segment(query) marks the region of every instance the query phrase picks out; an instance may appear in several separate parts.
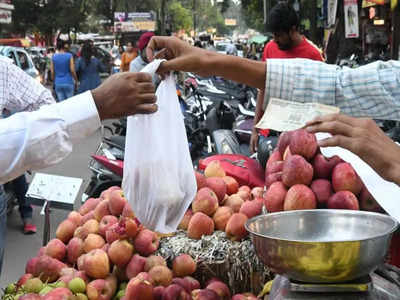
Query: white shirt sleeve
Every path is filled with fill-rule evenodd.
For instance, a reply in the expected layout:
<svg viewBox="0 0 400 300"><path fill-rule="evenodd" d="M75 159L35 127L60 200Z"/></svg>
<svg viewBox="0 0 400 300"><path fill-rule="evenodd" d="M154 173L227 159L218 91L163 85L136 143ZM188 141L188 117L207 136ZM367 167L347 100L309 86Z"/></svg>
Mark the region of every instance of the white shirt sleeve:
<svg viewBox="0 0 400 300"><path fill-rule="evenodd" d="M74 144L80 140L92 135L99 128L101 124L95 103L90 92L86 92L59 103L43 106L39 111L17 113L6 119L0 120L0 183L5 183L22 174L26 171L44 168L50 166L59 162L71 153Z"/></svg>

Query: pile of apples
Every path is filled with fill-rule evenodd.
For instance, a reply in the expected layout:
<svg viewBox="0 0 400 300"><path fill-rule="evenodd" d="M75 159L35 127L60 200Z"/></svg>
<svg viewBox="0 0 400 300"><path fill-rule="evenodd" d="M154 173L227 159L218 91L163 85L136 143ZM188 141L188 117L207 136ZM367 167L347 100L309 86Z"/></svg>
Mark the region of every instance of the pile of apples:
<svg viewBox="0 0 400 300"><path fill-rule="evenodd" d="M266 182L267 191L264 196L264 202L266 209L270 212L304 209L326 208L333 209L344 209L376 211L381 211L380 207L364 185L351 164L344 161L337 155L330 158L325 157L320 153L315 135L310 133L303 129L285 132L279 138L277 147L271 155L266 166Z"/></svg>
<svg viewBox="0 0 400 300"><path fill-rule="evenodd" d="M192 277L197 267L195 260L187 254L182 254L174 258L169 269L164 258L154 254L159 246L159 236L154 232L142 226L135 216L120 187L112 187L102 193L99 198L90 198L80 207L79 211L72 211L65 220L60 223L56 231L56 238L40 249L36 257L30 259L26 265L25 272L15 284L10 284L5 290L4 299L21 300L56 300L60 299L93 300L149 300L183 300L187 299L200 300L219 300L232 299L237 300L258 299L252 294L238 294L232 298L228 286L218 279L212 279L201 289L200 283Z"/></svg>
<svg viewBox="0 0 400 300"><path fill-rule="evenodd" d="M234 241L239 241L246 237L248 233L245 228L245 224L248 219L261 214L263 205L263 199L264 187L255 187L251 189L247 186L239 186L239 183L232 177L226 176L225 172L218 161L212 161L206 168L204 174L195 171L198 191L191 205L185 214L179 226L180 229L187 230L188 237L194 239L199 239L204 235L212 235L215 230L219 230L224 231L229 238Z"/></svg>

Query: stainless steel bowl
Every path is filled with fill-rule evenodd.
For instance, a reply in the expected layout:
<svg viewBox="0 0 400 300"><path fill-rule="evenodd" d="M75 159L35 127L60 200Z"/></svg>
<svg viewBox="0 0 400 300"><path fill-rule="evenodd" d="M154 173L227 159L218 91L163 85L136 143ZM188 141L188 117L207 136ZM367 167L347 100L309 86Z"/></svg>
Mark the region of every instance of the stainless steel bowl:
<svg viewBox="0 0 400 300"><path fill-rule="evenodd" d="M390 216L370 212L347 210L320 210L302 210L274 213L258 216L251 219L246 223L246 228L249 232L258 257L276 273L285 275L292 279L305 282L340 282L349 281L368 274L384 261L392 235L399 223Z"/></svg>

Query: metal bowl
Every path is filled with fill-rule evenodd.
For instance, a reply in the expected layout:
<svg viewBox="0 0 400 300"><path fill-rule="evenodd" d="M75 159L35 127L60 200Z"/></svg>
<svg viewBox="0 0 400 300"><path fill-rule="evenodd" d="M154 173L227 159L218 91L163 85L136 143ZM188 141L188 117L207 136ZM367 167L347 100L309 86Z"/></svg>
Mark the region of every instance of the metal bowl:
<svg viewBox="0 0 400 300"><path fill-rule="evenodd" d="M399 223L393 218L386 215L370 212L347 210L318 210L301 210L273 213L255 217L247 221L246 228L250 233L256 253L266 266L270 267L273 272L287 276L292 279L304 282L318 283L323 282L340 282L349 281L367 275L383 262L388 250L392 234L396 229Z"/></svg>

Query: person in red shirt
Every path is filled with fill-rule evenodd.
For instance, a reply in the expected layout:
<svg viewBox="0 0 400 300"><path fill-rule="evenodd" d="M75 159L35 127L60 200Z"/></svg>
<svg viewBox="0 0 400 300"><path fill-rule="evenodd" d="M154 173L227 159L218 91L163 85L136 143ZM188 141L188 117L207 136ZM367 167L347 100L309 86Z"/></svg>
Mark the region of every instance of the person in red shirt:
<svg viewBox="0 0 400 300"><path fill-rule="evenodd" d="M298 30L299 26L299 19L295 10L286 3L282 2L272 8L268 18L267 29L273 33L273 40L267 43L263 52L262 61L266 61L268 59L279 59L302 58L310 59L320 61L324 61L321 50L310 41L303 36ZM257 102L252 135L250 143L250 150L254 153L257 149L259 137L259 133L254 125L257 124L264 114L263 107L265 92L264 90L259 90ZM263 135L268 134L268 130L260 132Z"/></svg>

